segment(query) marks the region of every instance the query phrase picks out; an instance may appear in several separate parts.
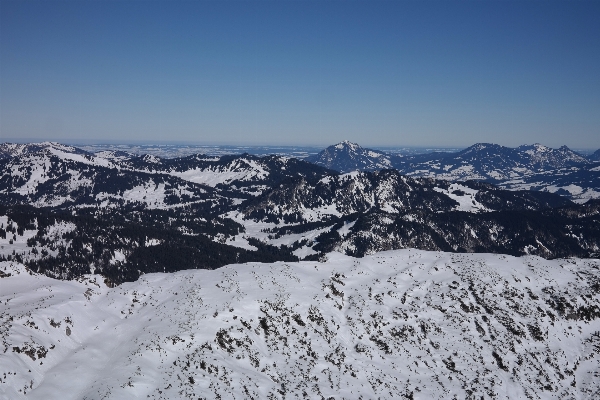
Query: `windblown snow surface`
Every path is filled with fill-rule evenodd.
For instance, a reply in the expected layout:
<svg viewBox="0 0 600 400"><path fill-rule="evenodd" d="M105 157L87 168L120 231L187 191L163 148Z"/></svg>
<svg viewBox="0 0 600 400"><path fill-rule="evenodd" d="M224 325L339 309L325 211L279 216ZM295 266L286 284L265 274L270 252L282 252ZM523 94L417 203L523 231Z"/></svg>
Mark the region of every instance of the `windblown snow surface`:
<svg viewBox="0 0 600 400"><path fill-rule="evenodd" d="M562 259L550 261L531 256L519 258L488 254L457 254L400 249L357 259L331 252L326 262L313 262L231 265L214 271L200 270L145 275L137 281L112 288L105 287L101 276L91 275L76 281L60 281L30 272L18 263L0 262L0 300L2 351L0 355L0 397L4 399L120 399L241 398L425 399L478 398L583 399L600 398L600 260Z"/></svg>

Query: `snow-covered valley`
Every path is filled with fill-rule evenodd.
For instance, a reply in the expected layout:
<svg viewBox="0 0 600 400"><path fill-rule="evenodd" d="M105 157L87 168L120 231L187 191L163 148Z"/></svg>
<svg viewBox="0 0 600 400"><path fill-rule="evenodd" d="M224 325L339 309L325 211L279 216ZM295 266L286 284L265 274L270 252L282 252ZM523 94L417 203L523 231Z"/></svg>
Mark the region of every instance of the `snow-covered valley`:
<svg viewBox="0 0 600 400"><path fill-rule="evenodd" d="M67 282L31 272L18 262L0 262L0 305L2 348L0 359L0 397L4 399L45 399L304 398L398 398L431 399L470 398L591 399L600 397L600 259L547 259L531 256L517 258L504 255L431 252L410 249L384 252L358 259L331 252L323 262L289 262L236 264L213 270L190 270L167 274L145 274L138 280L109 289L98 274Z"/></svg>

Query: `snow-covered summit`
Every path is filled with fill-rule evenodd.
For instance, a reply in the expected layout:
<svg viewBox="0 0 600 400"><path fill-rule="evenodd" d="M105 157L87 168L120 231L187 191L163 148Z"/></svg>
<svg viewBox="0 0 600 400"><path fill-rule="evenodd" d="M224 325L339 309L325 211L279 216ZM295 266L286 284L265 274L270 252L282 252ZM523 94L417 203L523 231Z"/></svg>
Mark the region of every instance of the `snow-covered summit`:
<svg viewBox="0 0 600 400"><path fill-rule="evenodd" d="M344 173L358 170L363 171L372 171L384 169L392 167L389 155L380 151L364 148L355 143L346 140L335 145L330 146L314 156L307 158L307 160L321 166Z"/></svg>
<svg viewBox="0 0 600 400"><path fill-rule="evenodd" d="M532 145L523 145L518 147L517 150L531 157L531 163L539 165L540 168L557 168L575 164L584 164L588 162L587 158L571 150L571 149L564 145L557 149L554 149L537 143Z"/></svg>
<svg viewBox="0 0 600 400"><path fill-rule="evenodd" d="M346 149L346 148L350 150L355 151L358 149L360 149L360 147L358 144L351 142L347 140L345 140L333 146L337 149L341 150Z"/></svg>

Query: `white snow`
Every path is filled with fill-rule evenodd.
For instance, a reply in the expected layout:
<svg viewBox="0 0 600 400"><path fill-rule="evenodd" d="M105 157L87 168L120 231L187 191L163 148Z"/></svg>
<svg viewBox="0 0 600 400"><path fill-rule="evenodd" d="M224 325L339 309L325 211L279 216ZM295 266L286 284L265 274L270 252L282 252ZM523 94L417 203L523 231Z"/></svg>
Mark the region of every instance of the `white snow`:
<svg viewBox="0 0 600 400"><path fill-rule="evenodd" d="M333 179L332 178L331 176L325 176L319 180L319 183L327 184L331 183Z"/></svg>
<svg viewBox="0 0 600 400"><path fill-rule="evenodd" d="M47 169L50 167L50 163L49 159L45 158L35 158L31 157L28 161L30 162L29 165L31 169L31 174L28 180L25 184L14 191L15 192L22 195L27 195L35 192L38 185L46 182L49 178L45 171ZM13 168L11 175L16 176L23 176L24 174L20 171L15 171Z"/></svg>
<svg viewBox="0 0 600 400"><path fill-rule="evenodd" d="M308 221L317 221L321 220L323 216L331 215L338 216L342 215L338 209L336 203L326 204L320 207L311 208L311 209L304 208L300 210L304 219Z"/></svg>
<svg viewBox="0 0 600 400"><path fill-rule="evenodd" d="M600 191L596 190L592 188L583 188L578 185L573 184L564 186L552 185L544 186L544 190L554 193L559 190L563 189L569 192L572 196L571 200L578 204L584 203L591 199L595 199L600 198Z"/></svg>
<svg viewBox="0 0 600 400"><path fill-rule="evenodd" d="M249 244L248 240L249 236L244 234L239 234L230 238L229 240L225 241L225 244L241 248L248 250L254 251L258 250L258 248Z"/></svg>
<svg viewBox="0 0 600 400"><path fill-rule="evenodd" d="M361 176L359 175L363 175L365 174L359 171L351 171L351 172L339 175L338 178L340 182L343 182L347 180L357 180L357 177Z"/></svg>
<svg viewBox="0 0 600 400"><path fill-rule="evenodd" d="M79 154L72 153L69 151L74 151L74 148L60 148L55 146L47 147L51 153L57 156L62 159L69 160L86 164L92 165L96 165L106 167L112 167L115 165L109 160L104 158L91 156L86 157L86 156Z"/></svg>
<svg viewBox="0 0 600 400"><path fill-rule="evenodd" d="M345 140L334 146L334 147L339 150L344 149L344 147L348 147L353 151L359 148L360 146L347 140Z"/></svg>
<svg viewBox="0 0 600 400"><path fill-rule="evenodd" d="M162 241L158 239L146 239L145 243L145 247L155 246L161 244Z"/></svg>
<svg viewBox="0 0 600 400"><path fill-rule="evenodd" d="M61 221L47 227L45 231L45 235L50 241L55 242L61 240L63 236L67 233L71 232L76 229L76 225L74 223Z"/></svg>
<svg viewBox="0 0 600 400"><path fill-rule="evenodd" d="M146 203L149 208L165 208L165 183L155 184L152 180L142 185L140 185L128 190L124 191L122 196L124 200L132 202L139 202Z"/></svg>
<svg viewBox="0 0 600 400"><path fill-rule="evenodd" d="M115 250L113 254L113 256L109 262L112 266L113 265L119 262L121 263L126 261L126 257L124 253L118 250Z"/></svg>
<svg viewBox="0 0 600 400"><path fill-rule="evenodd" d="M213 187L219 184L226 183L230 183L236 180L245 181L260 180L266 178L269 173L261 164L251 159L240 159L234 161L231 165L223 166L216 165L208 168L196 168L181 172L172 170L169 174L191 182L207 185Z"/></svg>
<svg viewBox="0 0 600 400"><path fill-rule="evenodd" d="M23 230L22 235L19 235L18 229L18 225L15 221L11 221L11 225L16 229L16 233L6 231L6 238L0 237L0 255L4 256L15 255L20 255L25 261L36 257L30 253L31 248L27 244L27 240L33 237L37 234L37 229ZM0 216L0 226L6 229L8 226L8 216Z"/></svg>
<svg viewBox="0 0 600 400"><path fill-rule="evenodd" d="M311 246L305 245L293 251L292 253L300 259L302 259L310 255L316 254L319 252L315 251Z"/></svg>
<svg viewBox="0 0 600 400"><path fill-rule="evenodd" d="M572 199L575 203L584 203L591 199L596 199L600 198L600 191L595 190L590 188L589 188L584 191L576 196Z"/></svg>
<svg viewBox="0 0 600 400"><path fill-rule="evenodd" d="M457 211L475 212L473 213L489 211L490 210L474 198L479 191L457 183L451 183L448 189L436 187L433 189L438 192L443 193L459 203L454 209ZM464 193L463 195L455 194L456 190Z"/></svg>
<svg viewBox="0 0 600 400"><path fill-rule="evenodd" d="M352 228L355 224L357 220L355 220L350 222L345 222L343 226L339 229L338 228L338 232L342 238L349 234Z"/></svg>
<svg viewBox="0 0 600 400"><path fill-rule="evenodd" d="M560 189L563 189L567 191L573 195L577 195L581 194L584 190L580 186L572 184L565 186L559 187L555 185L552 185L546 186L546 190L552 193L553 193Z"/></svg>
<svg viewBox="0 0 600 400"><path fill-rule="evenodd" d="M358 259L331 252L326 263L313 262L233 265L216 270L193 270L167 274L147 274L135 282L108 289L100 276L87 276L77 281L61 281L31 273L20 264L0 262L0 309L3 344L0 399L71 399L248 398L298 398L305 394L310 398L399 398L410 396L419 399L476 398L527 399L593 398L600 390L600 357L598 353L600 318L588 319L561 314L552 304L560 298L577 308L600 305L600 295L590 285L599 278L600 260L545 260L531 256L519 258L486 254L455 254L401 249Z"/></svg>

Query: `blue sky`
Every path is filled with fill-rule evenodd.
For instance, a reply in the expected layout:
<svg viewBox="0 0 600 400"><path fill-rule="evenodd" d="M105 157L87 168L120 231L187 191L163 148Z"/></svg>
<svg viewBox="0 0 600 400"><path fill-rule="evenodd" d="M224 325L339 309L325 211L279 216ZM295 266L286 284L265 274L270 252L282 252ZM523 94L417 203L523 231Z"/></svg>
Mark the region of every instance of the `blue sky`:
<svg viewBox="0 0 600 400"><path fill-rule="evenodd" d="M600 148L600 1L527 2L491 1L350 1L259 1L88 1L0 1L0 139L106 142L183 142L210 144L328 145L347 139L368 146L467 146L476 142L492 142L510 146L538 142L555 147L565 144L577 148Z"/></svg>

